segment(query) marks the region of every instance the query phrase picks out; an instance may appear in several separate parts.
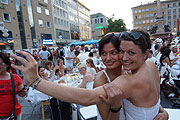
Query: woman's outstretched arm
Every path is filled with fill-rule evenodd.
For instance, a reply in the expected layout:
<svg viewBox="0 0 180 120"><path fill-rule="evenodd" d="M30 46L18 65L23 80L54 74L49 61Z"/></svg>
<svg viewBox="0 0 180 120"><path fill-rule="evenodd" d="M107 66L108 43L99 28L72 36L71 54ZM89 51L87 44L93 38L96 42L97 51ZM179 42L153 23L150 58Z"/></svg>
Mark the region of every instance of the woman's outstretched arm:
<svg viewBox="0 0 180 120"><path fill-rule="evenodd" d="M36 89L40 91L56 98L67 102L79 104L87 106L86 105L96 104L102 101L101 100L98 96L102 95L106 96L106 94L103 88L104 87L98 87L92 90L87 90L82 88L78 88L65 86L59 85L55 83L50 82L45 80L42 80L38 85ZM27 85L29 85L32 83L34 84L30 85L33 87L33 86L36 82L34 83L33 82L39 77L38 74L38 65L36 61L34 59L29 53L21 51L18 52L18 53L25 56L27 58L25 59L16 55L12 55L15 59L19 60L24 66L11 65L15 68L23 72L24 79Z"/></svg>

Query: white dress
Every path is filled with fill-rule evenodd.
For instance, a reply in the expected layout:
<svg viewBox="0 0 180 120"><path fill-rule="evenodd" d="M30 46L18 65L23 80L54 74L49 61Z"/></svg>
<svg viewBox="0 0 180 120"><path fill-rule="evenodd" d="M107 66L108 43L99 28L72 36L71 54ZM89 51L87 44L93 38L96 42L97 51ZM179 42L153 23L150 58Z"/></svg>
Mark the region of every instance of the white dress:
<svg viewBox="0 0 180 120"><path fill-rule="evenodd" d="M146 108L142 107L137 107L131 103L131 102L126 99L123 99L122 102L123 107L122 108L120 111L120 120L153 120L159 112L160 100L160 98L157 103L157 104L151 107ZM110 79L105 70L102 71L105 73L105 74L108 80L108 83L112 82L110 80ZM98 113L97 120L102 120L101 116L100 115L99 110Z"/></svg>

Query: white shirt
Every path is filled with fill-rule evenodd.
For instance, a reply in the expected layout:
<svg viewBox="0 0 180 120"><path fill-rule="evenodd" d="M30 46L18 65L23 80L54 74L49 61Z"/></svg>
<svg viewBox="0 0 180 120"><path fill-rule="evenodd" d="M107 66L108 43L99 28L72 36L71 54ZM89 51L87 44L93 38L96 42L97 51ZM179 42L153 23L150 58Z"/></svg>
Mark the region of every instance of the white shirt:
<svg viewBox="0 0 180 120"><path fill-rule="evenodd" d="M39 54L41 58L42 59L43 59L47 60L49 55L51 54L47 51L45 51L41 50L39 53Z"/></svg>
<svg viewBox="0 0 180 120"><path fill-rule="evenodd" d="M87 67L87 70L85 70L93 76L95 76L96 72L97 71L93 68Z"/></svg>
<svg viewBox="0 0 180 120"><path fill-rule="evenodd" d="M171 50L170 56L169 54L170 60L172 60L176 58L173 52Z"/></svg>
<svg viewBox="0 0 180 120"><path fill-rule="evenodd" d="M66 57L75 57L74 51L72 51L71 53L70 48L67 48L65 51L65 64L68 68L72 68L73 66L73 59L67 60Z"/></svg>
<svg viewBox="0 0 180 120"><path fill-rule="evenodd" d="M80 61L81 62L85 62L86 64L86 60L90 57L88 57L88 53L80 53L77 57Z"/></svg>

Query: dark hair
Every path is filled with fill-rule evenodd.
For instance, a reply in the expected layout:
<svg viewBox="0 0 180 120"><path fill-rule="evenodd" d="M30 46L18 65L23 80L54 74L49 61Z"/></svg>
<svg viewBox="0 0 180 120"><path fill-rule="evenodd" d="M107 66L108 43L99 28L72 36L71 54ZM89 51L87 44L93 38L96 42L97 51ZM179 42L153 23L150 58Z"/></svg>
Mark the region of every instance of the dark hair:
<svg viewBox="0 0 180 120"><path fill-rule="evenodd" d="M163 53L166 48L170 48L167 46L163 46L162 48L161 46L160 52Z"/></svg>
<svg viewBox="0 0 180 120"><path fill-rule="evenodd" d="M11 62L9 58L6 54L7 53L0 52L0 57L7 66L7 69L5 70L10 70L11 66Z"/></svg>
<svg viewBox="0 0 180 120"><path fill-rule="evenodd" d="M151 48L151 42L150 37L148 33L140 29L134 29L129 32L127 33L137 33L135 32L143 34L139 37L139 39L138 40L134 40L134 38L133 38L128 34L129 35L122 38L119 38L121 43L122 40L129 41L133 41L134 44L139 46L143 53L144 52L148 49L150 50Z"/></svg>
<svg viewBox="0 0 180 120"><path fill-rule="evenodd" d="M45 51L48 49L45 47L43 47L42 50Z"/></svg>
<svg viewBox="0 0 180 120"><path fill-rule="evenodd" d="M71 44L70 47L75 47L75 44Z"/></svg>
<svg viewBox="0 0 180 120"><path fill-rule="evenodd" d="M93 57L93 52L89 52L89 57Z"/></svg>
<svg viewBox="0 0 180 120"><path fill-rule="evenodd" d="M167 56L170 62L170 58L169 55L171 51L169 48L165 48L165 49L162 54L160 58L160 62L162 66L164 66L162 62Z"/></svg>
<svg viewBox="0 0 180 120"><path fill-rule="evenodd" d="M101 53L105 44L112 43L114 45L115 49L119 51L119 46L120 44L119 37L114 35L114 33L109 33L107 34L100 40L99 45L99 49L98 47L99 51L99 55L101 56Z"/></svg>
<svg viewBox="0 0 180 120"><path fill-rule="evenodd" d="M85 45L83 44L81 44L81 47L85 47Z"/></svg>
<svg viewBox="0 0 180 120"><path fill-rule="evenodd" d="M154 46L155 50L158 50L159 49L159 45L157 44Z"/></svg>

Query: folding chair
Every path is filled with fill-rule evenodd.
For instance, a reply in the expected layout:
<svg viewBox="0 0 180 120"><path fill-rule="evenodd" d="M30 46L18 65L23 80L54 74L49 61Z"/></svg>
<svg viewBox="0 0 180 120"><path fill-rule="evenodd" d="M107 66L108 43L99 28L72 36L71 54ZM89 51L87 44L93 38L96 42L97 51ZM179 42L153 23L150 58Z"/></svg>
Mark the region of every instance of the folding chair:
<svg viewBox="0 0 180 120"><path fill-rule="evenodd" d="M81 119L85 120L98 118L97 117L97 109L96 105L92 105L90 106L84 107L79 109L79 114L81 118Z"/></svg>

